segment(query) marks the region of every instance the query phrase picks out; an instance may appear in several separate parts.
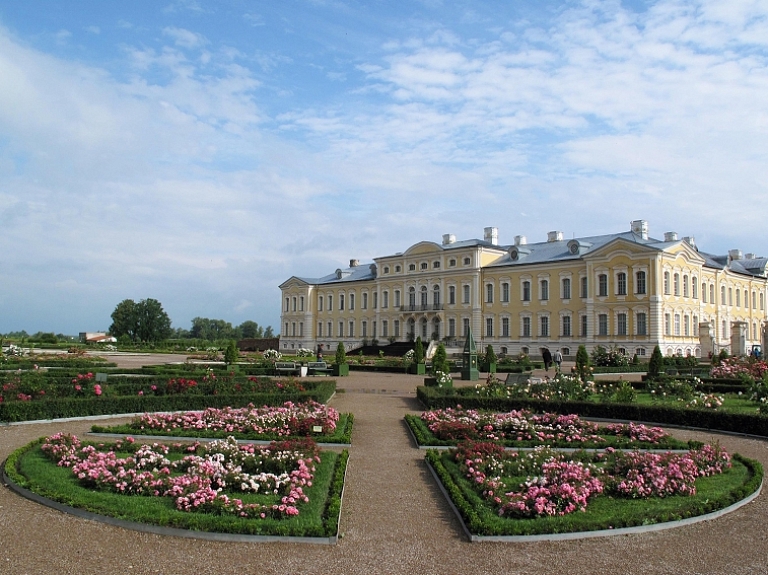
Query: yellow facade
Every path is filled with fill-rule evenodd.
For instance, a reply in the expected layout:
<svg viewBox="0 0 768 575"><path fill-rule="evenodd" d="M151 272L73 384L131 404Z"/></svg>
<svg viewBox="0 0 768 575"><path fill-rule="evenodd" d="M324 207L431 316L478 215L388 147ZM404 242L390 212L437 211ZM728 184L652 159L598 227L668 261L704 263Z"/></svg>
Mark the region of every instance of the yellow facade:
<svg viewBox="0 0 768 575"><path fill-rule="evenodd" d="M626 353L648 356L657 343L666 355L706 355L734 345L747 351L760 342L767 318L765 304L767 283L764 258L741 258L739 253L721 257L700 253L691 238L677 240L674 234L666 234L664 241L649 239L645 222L637 221L630 232L564 241L560 232L551 232L547 242L529 243L519 236L511 247L496 244L494 228L486 228L485 240L455 241L451 235L444 236L442 244L422 240L402 253L375 258L374 263L363 267L353 260L348 268L318 279L293 277L282 284L281 351L288 352L300 348L333 350L340 340L349 350L374 341L380 345L421 336L423 340L440 339L459 346L470 328L479 346L492 345L498 354L530 353L537 356L543 348L559 349L568 357L583 343L591 351L597 345L622 348Z"/></svg>

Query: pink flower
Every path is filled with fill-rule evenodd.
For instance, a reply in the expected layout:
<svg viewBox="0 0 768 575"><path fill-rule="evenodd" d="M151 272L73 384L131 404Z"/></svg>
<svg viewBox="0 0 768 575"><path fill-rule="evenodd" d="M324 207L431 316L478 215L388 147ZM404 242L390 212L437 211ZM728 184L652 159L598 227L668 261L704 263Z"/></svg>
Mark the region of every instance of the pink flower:
<svg viewBox="0 0 768 575"><path fill-rule="evenodd" d="M102 393L102 389L100 385L98 384L97 383L94 387L94 392L96 396L100 396Z"/></svg>

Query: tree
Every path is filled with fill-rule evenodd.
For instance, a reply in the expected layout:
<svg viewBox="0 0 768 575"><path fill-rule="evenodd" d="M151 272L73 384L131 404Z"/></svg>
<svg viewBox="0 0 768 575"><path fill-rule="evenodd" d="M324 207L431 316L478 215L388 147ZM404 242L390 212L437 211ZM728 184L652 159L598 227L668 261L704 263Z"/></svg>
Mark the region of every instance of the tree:
<svg viewBox="0 0 768 575"><path fill-rule="evenodd" d="M239 325L239 329L241 333L242 338L264 338L264 329L255 321L248 320Z"/></svg>
<svg viewBox="0 0 768 575"><path fill-rule="evenodd" d="M119 303L112 314L113 323L110 327L110 334L118 338L127 337L132 341L153 342L163 341L169 338L173 332L170 319L159 301L150 298L136 303L132 300L125 300Z"/></svg>
<svg viewBox="0 0 768 575"><path fill-rule="evenodd" d="M191 334L193 338L200 339L213 342L214 341L226 339L237 339L239 335L229 322L219 319L214 319L195 317L192 321L192 325Z"/></svg>
<svg viewBox="0 0 768 575"><path fill-rule="evenodd" d="M651 378L656 378L660 376L661 370L663 366L663 357L659 346L657 344L652 353L649 363L648 372L648 376Z"/></svg>
<svg viewBox="0 0 768 575"><path fill-rule="evenodd" d="M586 349L585 345L579 345L576 356L576 368L577 374L582 381L586 382L588 376L589 360L589 356Z"/></svg>
<svg viewBox="0 0 768 575"><path fill-rule="evenodd" d="M435 376L439 373L449 373L446 350L444 344L440 343L437 347L434 356L432 360L432 371Z"/></svg>
<svg viewBox="0 0 768 575"><path fill-rule="evenodd" d="M225 350L224 357L225 362L227 365L231 365L235 363L239 357L239 352L237 348L235 340L231 340Z"/></svg>
<svg viewBox="0 0 768 575"><path fill-rule="evenodd" d="M413 362L416 364L424 363L424 350L422 341L420 335L416 340L414 350Z"/></svg>
<svg viewBox="0 0 768 575"><path fill-rule="evenodd" d="M267 326L265 329L263 337L267 339L273 338L275 337L273 329L271 326Z"/></svg>
<svg viewBox="0 0 768 575"><path fill-rule="evenodd" d="M335 354L335 364L340 365L347 363L346 355L346 351L344 346L342 342L338 342L337 348Z"/></svg>
<svg viewBox="0 0 768 575"><path fill-rule="evenodd" d="M497 361L497 357L494 350L492 345L488 344L486 348L486 352L485 361L489 364L498 362Z"/></svg>

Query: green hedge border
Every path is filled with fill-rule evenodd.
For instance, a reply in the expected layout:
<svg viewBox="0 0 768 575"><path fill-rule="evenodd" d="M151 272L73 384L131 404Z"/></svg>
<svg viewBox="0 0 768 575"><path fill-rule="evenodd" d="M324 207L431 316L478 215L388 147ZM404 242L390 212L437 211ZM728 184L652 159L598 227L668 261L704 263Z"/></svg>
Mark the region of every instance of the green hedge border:
<svg viewBox="0 0 768 575"><path fill-rule="evenodd" d="M553 401L530 399L495 398L471 396L461 396L439 388L419 386L417 390L417 398L426 409L455 407L459 405L466 409L478 409L494 411L507 412L517 409L528 409L535 412L573 413L585 417L646 422L654 424L665 424L691 428L705 429L752 436L768 437L768 416L759 414L749 414L656 405L647 405L612 403L599 403L583 401Z"/></svg>
<svg viewBox="0 0 768 575"><path fill-rule="evenodd" d="M202 410L208 407L244 407L252 403L256 405L281 405L287 401L299 403L311 400L326 404L336 391L336 380L319 380L313 389L303 392L272 394L235 394L205 395L185 394L158 396L97 397L89 398L63 398L27 401L15 401L0 404L0 422L4 423L108 415L168 411Z"/></svg>

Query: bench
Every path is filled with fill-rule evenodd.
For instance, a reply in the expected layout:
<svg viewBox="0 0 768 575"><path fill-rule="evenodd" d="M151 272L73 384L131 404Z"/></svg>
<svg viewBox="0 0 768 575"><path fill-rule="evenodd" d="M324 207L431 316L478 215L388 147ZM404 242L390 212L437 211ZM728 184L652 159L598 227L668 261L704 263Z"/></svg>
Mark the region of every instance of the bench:
<svg viewBox="0 0 768 575"><path fill-rule="evenodd" d="M275 371L277 375L287 374L292 375L299 375L300 372L299 365L294 362L275 362Z"/></svg>
<svg viewBox="0 0 768 575"><path fill-rule="evenodd" d="M325 361L317 361L313 362L308 362L307 365L308 371L308 375L330 375L332 372L332 368L329 367Z"/></svg>

